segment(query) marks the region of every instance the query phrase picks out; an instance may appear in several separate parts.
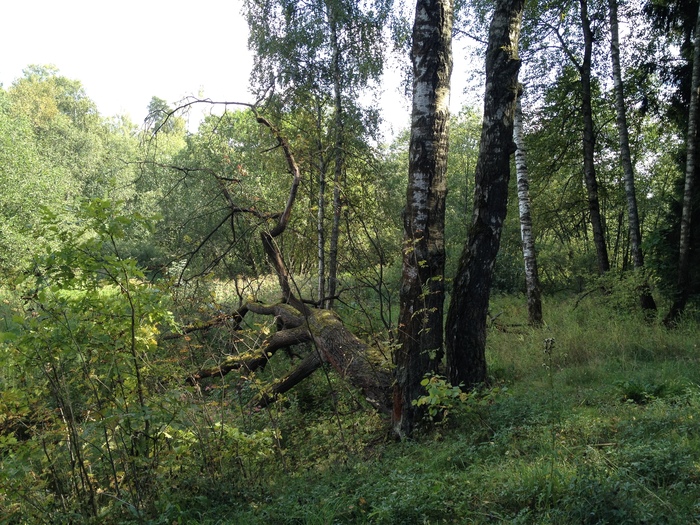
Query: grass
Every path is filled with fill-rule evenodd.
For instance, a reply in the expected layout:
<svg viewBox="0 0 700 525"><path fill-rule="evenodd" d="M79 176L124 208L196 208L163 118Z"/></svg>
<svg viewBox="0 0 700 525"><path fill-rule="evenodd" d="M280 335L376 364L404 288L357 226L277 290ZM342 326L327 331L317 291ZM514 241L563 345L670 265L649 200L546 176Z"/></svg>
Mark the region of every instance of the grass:
<svg viewBox="0 0 700 525"><path fill-rule="evenodd" d="M303 393L303 411L293 395L278 419L286 436L287 468L235 498L235 504L211 508L198 518L201 522L261 524L387 524L494 523L675 524L700 523L700 370L698 366L697 323L689 319L678 330L668 331L656 324L648 324L631 314L617 313L598 304L574 306L572 301L551 302L546 311L548 326L538 331L525 327L521 299L497 298L492 309L502 313L490 333L488 355L493 382L504 390L484 406L456 408L446 423L410 442L397 443L388 439L384 424L364 411L342 409L340 416L310 409L314 403L308 396L328 399L319 379ZM545 337L554 339L551 358L543 353Z"/></svg>
<svg viewBox="0 0 700 525"><path fill-rule="evenodd" d="M689 318L673 332L595 300L576 305L572 299L550 299L545 308L546 327L534 331L526 326L523 298L499 297L492 302L492 314L496 319L489 333L487 354L494 393L483 402L455 406L445 422L407 442L392 441L386 423L367 407L330 371L319 371L266 411L243 413L225 392L241 384L231 373L207 393L211 411L225 413L232 431L239 427L250 436L265 428L275 428L281 437L273 453L259 454L266 444L252 441L247 453L234 453L225 437L216 435L217 452L201 450L222 462L213 474L193 475L194 466L161 474L159 497L147 515L138 517L141 523L263 524L268 525L375 524L380 525L513 523L518 524L677 524L700 523L700 368L698 364L698 322ZM550 354L544 352L546 339L553 340ZM193 404L192 419L202 410Z"/></svg>

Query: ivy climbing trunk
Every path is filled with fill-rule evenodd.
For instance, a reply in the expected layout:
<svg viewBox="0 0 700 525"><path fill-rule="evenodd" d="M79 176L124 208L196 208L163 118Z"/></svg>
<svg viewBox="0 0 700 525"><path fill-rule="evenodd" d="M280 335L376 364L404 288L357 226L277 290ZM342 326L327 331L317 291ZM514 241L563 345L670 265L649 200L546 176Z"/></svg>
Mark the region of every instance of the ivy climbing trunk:
<svg viewBox="0 0 700 525"><path fill-rule="evenodd" d="M514 122L515 161L517 178L518 200L523 256L525 269L528 318L530 326L541 326L543 322L542 315L541 292L534 238L532 227L531 204L529 190L529 179L526 158L526 152L523 134L523 119L521 103L521 93L517 98Z"/></svg>
<svg viewBox="0 0 700 525"><path fill-rule="evenodd" d="M447 165L450 79L452 68L451 38L453 18L453 0L417 0L413 33L412 58L414 75L407 200L404 212L404 239L398 339L399 346L395 353L396 374L394 392L393 424L396 434L401 437L410 435L421 413L411 404L423 391L420 383L426 373L435 369L443 353L444 268L445 262L444 233L446 184L445 174Z"/></svg>
<svg viewBox="0 0 700 525"><path fill-rule="evenodd" d="M513 128L518 88L518 75L521 62L518 55L518 44L524 0L497 0L490 28L485 67L486 77L484 113L476 172L473 216L468 240L459 261L446 322L447 377L452 384L470 388L487 380L485 352L487 312L495 259L499 248L502 226L506 216L511 155L514 151Z"/></svg>

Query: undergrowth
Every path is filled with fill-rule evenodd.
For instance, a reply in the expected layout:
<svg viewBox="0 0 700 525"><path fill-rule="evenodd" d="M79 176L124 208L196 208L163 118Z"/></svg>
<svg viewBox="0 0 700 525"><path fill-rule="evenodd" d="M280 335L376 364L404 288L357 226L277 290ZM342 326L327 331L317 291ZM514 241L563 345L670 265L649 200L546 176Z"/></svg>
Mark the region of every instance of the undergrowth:
<svg viewBox="0 0 700 525"><path fill-rule="evenodd" d="M96 515L83 513L79 502L57 502L55 480L63 480L62 495L81 494L88 489L69 489L71 457L61 451L70 444L51 398L42 401L39 389L19 394L13 389L3 391L0 445L0 523L93 523L378 524L504 523L681 524L700 522L700 370L698 366L698 322L688 318L674 331L594 300L550 299L545 305L546 326L536 330L527 327L523 298L499 296L492 301L488 351L491 389L463 397L437 376L427 381L426 402L441 412L440 423L411 441L397 442L390 437L387 423L329 369L323 368L267 409L252 409L245 404L263 383L275 377L275 363L257 377L234 373L204 383L197 388L183 386L181 377L205 359L216 359L226 338L225 331L183 339L155 351L142 365L145 401L140 411L110 419L104 415L73 419L77 439L83 439L84 487L94 487ZM159 426L158 440L149 445L157 456L133 451L133 436L148 424ZM109 493L127 483L136 471L148 492L122 503ZM52 397L78 403L98 403L69 378L64 379L72 391L57 390ZM102 388L108 379L123 389L107 364L96 363L84 376ZM6 342L2 376L17 386L26 384L9 365ZM100 431L114 436L109 449L100 449ZM112 400L108 390L99 400L104 414ZM158 379L154 372L167 370L167 380ZM98 477L104 471L108 483L102 488ZM52 470L55 464L67 469L63 475ZM249 329L254 333L260 320L252 319ZM134 427L127 442L127 422ZM274 359L296 360L293 354ZM214 295L211 308L220 307Z"/></svg>
<svg viewBox="0 0 700 525"><path fill-rule="evenodd" d="M700 403L700 374L697 368L697 324L690 320L673 332L630 315L563 300L550 304L548 324L542 330L527 329L521 299L499 298L492 304L492 317L499 313L489 333L488 357L495 391L486 403L451 406L449 421L413 441L398 443L384 439L381 423L362 449L341 457L309 453L294 470L270 482L266 489L229 517L236 523L266 524L357 523L388 524L442 523L650 523L682 524L700 521L700 425L697 414ZM343 449L338 434L317 420L305 430L305 440L287 444L297 450L319 445L306 439L311 434L328 431L336 450ZM555 341L546 355L544 339Z"/></svg>

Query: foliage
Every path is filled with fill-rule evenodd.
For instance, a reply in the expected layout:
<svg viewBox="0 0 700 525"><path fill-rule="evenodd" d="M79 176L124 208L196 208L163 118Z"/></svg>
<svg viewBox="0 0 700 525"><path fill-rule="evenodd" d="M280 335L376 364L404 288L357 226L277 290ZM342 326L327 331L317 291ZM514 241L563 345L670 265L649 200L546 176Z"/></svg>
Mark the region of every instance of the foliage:
<svg viewBox="0 0 700 525"><path fill-rule="evenodd" d="M469 395L462 391L460 387L449 384L445 378L435 374L428 374L420 383L427 391L426 395L420 397L411 403L415 406L424 406L428 409L426 415L430 421L439 420L444 421L450 412L458 402L465 403Z"/></svg>
<svg viewBox="0 0 700 525"><path fill-rule="evenodd" d="M446 523L686 523L697 521L700 452L697 310L691 309L672 332L638 314L639 285L649 284L662 303L676 274L679 179L682 171L688 64L681 63L692 35L693 5L648 5L654 38L633 5L623 6L640 39L623 52L633 150L648 272L631 272L623 194L604 53L594 52L594 113L601 198L613 271L597 277L581 176L578 78L551 30L555 26L576 55L578 3L531 4L524 32L527 129L533 207L547 323L541 331L526 328L519 233L513 186L491 298L488 352L491 388L467 393L436 375L424 378L425 395L417 400L440 425L403 444L387 441L386 422L325 366L268 409L247 404L281 369L273 360L258 374L234 373L191 387L183 382L195 369L247 351L275 330L274 323L251 315L242 326L225 325L181 335L180 324L204 322L238 308L250 295L275 301L279 294L256 235L285 204L288 177L273 140L248 110L210 114L195 132L158 96L150 99L151 118L141 132L125 118L103 119L81 84L49 66L31 66L8 89L0 88L0 380L0 523ZM315 298L320 172L341 165L338 313L387 360L394 346L408 135L387 144L377 143L377 111L359 95L374 86L383 65L388 2L335 2L255 2L253 44L259 47L258 88L277 87L264 108L289 140L303 171L299 202L280 248L303 296ZM470 107L452 117L446 219L447 287L472 213L473 173L482 116ZM483 35L488 5L470 1L460 7L483 22L472 32ZM599 46L606 45L603 4L594 4ZM342 130L336 117L333 68L340 76ZM332 26L347 53L333 65ZM542 339L556 338L558 350L542 360ZM297 346L276 359L293 362L310 348ZM327 234L331 229L331 213L320 220ZM232 204L251 213L231 213Z"/></svg>
<svg viewBox="0 0 700 525"><path fill-rule="evenodd" d="M102 118L78 81L61 76L56 68L48 66L31 66L24 71L24 77L15 81L8 91L0 90L0 180L6 189L0 199L0 218L3 224L3 234L0 238L1 257L0 264L7 271L26 271L38 245L32 236L40 222L40 209L47 207L70 223L72 207L84 197L109 197L126 201L134 196L131 185L135 175L129 163L135 154L137 142L131 124L126 121L110 122Z"/></svg>
<svg viewBox="0 0 700 525"><path fill-rule="evenodd" d="M180 386L183 372L177 365L177 348L158 343L162 330L177 330L164 284L149 283L134 260L120 257L120 243L138 227L148 226L146 218L121 215L119 207L102 200L85 202L75 214L75 225L67 229L57 215L47 212L42 232L61 241L57 250L48 242L45 255L36 262L35 279L22 285L31 291L27 303L14 316L15 325L4 335L2 413L2 492L13 497L0 499L0 506L9 521L72 521L92 518L108 523L154 515L164 488L173 485L186 472L204 470L210 480L233 470L242 479L258 474L258 465L273 453L278 436L273 428L246 431L197 403L190 389ZM187 473L185 483L196 478Z"/></svg>
<svg viewBox="0 0 700 525"><path fill-rule="evenodd" d="M479 408L493 403L498 396L503 394L505 390L497 387L483 391L476 390L465 392L462 385L456 386L451 385L444 377L437 374L427 374L420 384L425 388L426 394L413 401L413 405L426 408L425 418L430 422L443 424L448 421L448 415L455 410L462 416L475 411Z"/></svg>

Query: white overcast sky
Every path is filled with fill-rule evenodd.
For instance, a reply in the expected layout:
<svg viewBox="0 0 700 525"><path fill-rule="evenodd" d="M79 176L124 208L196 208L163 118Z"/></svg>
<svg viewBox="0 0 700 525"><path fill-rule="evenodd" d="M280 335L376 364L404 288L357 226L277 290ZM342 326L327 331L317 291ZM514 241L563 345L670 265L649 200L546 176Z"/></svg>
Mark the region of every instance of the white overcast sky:
<svg viewBox="0 0 700 525"><path fill-rule="evenodd" d="M135 123L142 123L153 95L174 103L189 95L201 95L215 100L252 101L247 89L252 60L247 48L247 25L241 13L241 0L201 0L186 2L175 0L13 0L3 7L3 18L0 24L0 82L7 89L29 64L55 65L63 76L81 81L89 97L95 101L102 115L128 114ZM408 102L399 95L396 75L388 75L381 102L386 119L391 122L395 131L408 123ZM453 111L457 111L465 99L460 86L466 60L456 43L452 103Z"/></svg>
<svg viewBox="0 0 700 525"><path fill-rule="evenodd" d="M240 0L198 0L194 2L155 0L16 0L5 5L0 32L0 81L7 88L28 64L51 64L57 66L63 75L81 81L89 97L96 102L101 113L107 116L126 113L140 123L146 115L148 103L153 95L173 103L187 95L196 95L201 91L210 98L248 101L247 84L252 61L247 50L247 25L240 13Z"/></svg>

